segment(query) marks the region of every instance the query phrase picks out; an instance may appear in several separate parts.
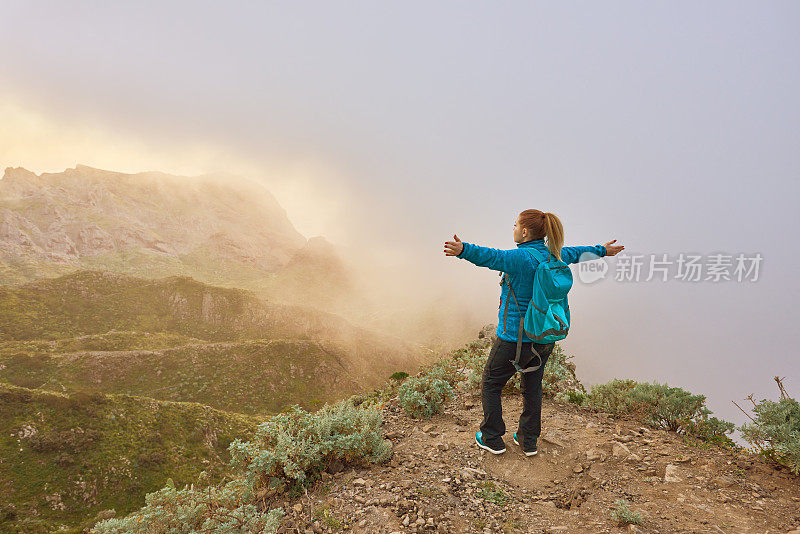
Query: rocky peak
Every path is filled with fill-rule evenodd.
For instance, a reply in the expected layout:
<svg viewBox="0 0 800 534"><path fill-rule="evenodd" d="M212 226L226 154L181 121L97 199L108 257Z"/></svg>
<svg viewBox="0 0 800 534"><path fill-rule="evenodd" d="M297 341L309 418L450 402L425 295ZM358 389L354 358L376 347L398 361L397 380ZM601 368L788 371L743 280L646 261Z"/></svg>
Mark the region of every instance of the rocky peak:
<svg viewBox="0 0 800 534"><path fill-rule="evenodd" d="M176 263L185 262L189 272L201 269L221 274L230 265L272 272L286 265L297 251L305 248L306 240L293 226L285 212L263 184L245 178L219 174L210 174L193 177L171 175L159 172L123 173L78 164L61 172L36 174L21 167L8 167L0 181L0 200L7 201L0 208L0 262L29 265L58 264L57 271L69 265L82 266L83 258L104 255L112 265L129 262L120 256L137 254L148 258L152 266L162 261L161 273L176 269ZM26 273L9 274L14 280L30 278Z"/></svg>
<svg viewBox="0 0 800 534"><path fill-rule="evenodd" d="M7 199L17 199L36 194L40 187L40 179L36 174L22 167L7 167L4 172L2 179L0 179L0 200Z"/></svg>

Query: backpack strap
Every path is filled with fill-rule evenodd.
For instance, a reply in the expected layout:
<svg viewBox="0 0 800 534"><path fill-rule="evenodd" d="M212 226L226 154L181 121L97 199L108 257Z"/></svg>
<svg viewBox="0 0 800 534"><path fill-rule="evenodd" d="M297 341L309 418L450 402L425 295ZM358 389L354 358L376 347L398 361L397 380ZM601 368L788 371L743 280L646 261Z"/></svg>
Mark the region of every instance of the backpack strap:
<svg viewBox="0 0 800 534"><path fill-rule="evenodd" d="M531 341L531 351L539 360L539 364L534 367L529 366L523 369L520 365L520 360L522 345L522 339L524 331L524 324L525 316L524 313L520 320L516 353L516 356L512 363L516 370L522 373L538 370L542 364L542 358L534 348ZM508 284L509 289L517 307L518 311L521 311L517 300L507 276L504 278Z"/></svg>
<svg viewBox="0 0 800 534"><path fill-rule="evenodd" d="M549 261L550 256L552 256L552 253L549 253L546 255L540 251L531 247L523 249L525 250L538 260L539 263L543 263Z"/></svg>
<svg viewBox="0 0 800 534"><path fill-rule="evenodd" d="M512 363L517 371L524 373L535 371L539 369L542 365L542 361L541 357L535 349L532 341L530 348L532 352L539 360L539 364L534 367L532 365L525 368L520 367L520 360L522 344L521 338L523 334L524 316L520 319L520 325L515 359Z"/></svg>

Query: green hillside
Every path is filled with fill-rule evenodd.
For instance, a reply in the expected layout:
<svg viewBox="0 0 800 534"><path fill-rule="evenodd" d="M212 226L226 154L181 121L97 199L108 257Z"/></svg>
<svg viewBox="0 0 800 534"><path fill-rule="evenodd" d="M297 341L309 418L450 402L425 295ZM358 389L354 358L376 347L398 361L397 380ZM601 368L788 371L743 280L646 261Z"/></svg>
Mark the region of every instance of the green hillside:
<svg viewBox="0 0 800 534"><path fill-rule="evenodd" d="M396 370L415 370L423 360L423 351L401 340L361 329L334 315L307 308L273 304L259 299L247 290L213 287L187 277L167 277L156 281L101 271L81 271L53 279L41 280L18 287L0 287L0 379L19 386L65 392L91 388L107 393L144 395L163 400L200 402L216 408L252 414L275 413L296 402L309 408L379 385Z"/></svg>
<svg viewBox="0 0 800 534"><path fill-rule="evenodd" d="M309 410L385 380L388 376L377 375L366 381L352 377L342 362L347 356L346 350L331 343L302 340L252 340L240 342L197 343L168 348L141 350L118 350L69 352L59 354L31 351L34 346L41 349L45 342L7 342L0 345L0 380L20 386L57 391L74 391L91 388L107 393L120 393L146 396L162 400L198 402L219 409L251 414L274 414L295 403ZM66 340L57 345L78 344L73 340ZM103 345L103 340L93 336L95 345Z"/></svg>
<svg viewBox="0 0 800 534"><path fill-rule="evenodd" d="M20 286L0 286L0 340L53 339L91 334L105 333L111 330L158 332L171 332L206 340L224 340L281 337L312 338L329 337L359 330L337 316L304 307L272 304L259 299L249 291L208 285L188 277L174 276L153 280L103 271L81 270L53 279L42 279Z"/></svg>
<svg viewBox="0 0 800 534"><path fill-rule="evenodd" d="M195 403L157 401L146 397L80 392L69 395L19 387L0 382L0 532L46 533L63 525L90 525L98 512L113 508L121 516L143 506L145 494L162 488L170 476L179 487L196 481L204 470L209 483L218 483L226 473L229 456L227 447L234 438L250 439L260 420L247 415L225 412Z"/></svg>

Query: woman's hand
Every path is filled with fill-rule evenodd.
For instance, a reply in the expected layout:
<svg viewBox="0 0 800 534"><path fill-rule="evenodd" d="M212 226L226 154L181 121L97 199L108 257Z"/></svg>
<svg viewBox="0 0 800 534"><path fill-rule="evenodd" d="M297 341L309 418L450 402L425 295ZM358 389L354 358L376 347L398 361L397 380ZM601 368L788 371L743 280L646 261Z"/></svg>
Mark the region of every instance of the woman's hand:
<svg viewBox="0 0 800 534"><path fill-rule="evenodd" d="M616 239L608 242L604 244L606 251L606 256L613 256L617 254L626 247L619 245L612 245L612 243L616 242Z"/></svg>
<svg viewBox="0 0 800 534"><path fill-rule="evenodd" d="M455 233L453 237L455 241L446 241L444 247L444 252L446 256L456 256L460 254L463 250L463 244Z"/></svg>

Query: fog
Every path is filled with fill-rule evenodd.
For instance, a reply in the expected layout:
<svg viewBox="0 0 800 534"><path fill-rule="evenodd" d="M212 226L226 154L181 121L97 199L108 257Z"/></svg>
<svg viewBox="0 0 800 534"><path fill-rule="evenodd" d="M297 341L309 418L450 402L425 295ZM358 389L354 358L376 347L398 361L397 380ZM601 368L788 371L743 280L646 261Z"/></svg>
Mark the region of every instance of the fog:
<svg viewBox="0 0 800 534"><path fill-rule="evenodd" d="M795 317L798 211L800 156L800 37L796 31L800 8L795 2L611 3L303 3L279 4L171 2L155 7L136 4L6 2L0 46L0 164L56 172L79 163L122 171L157 170L187 174L222 170L262 179L304 236L325 235L357 262L384 264L386 288L405 297L444 295L463 302L478 323L497 321L498 274L443 255L441 244L456 232L463 241L500 248L513 248L511 224L519 211L532 208L553 212L565 223L567 245L599 244L617 238L629 255L762 255L758 281L617 281L612 276L593 284L577 282L570 296L573 325L563 347L575 356L579 377L588 385L619 377L664 382L706 395L715 415L740 423L746 420L730 400L778 397L772 376L785 376L788 393L800 396ZM621 258L605 259L614 274Z"/></svg>

